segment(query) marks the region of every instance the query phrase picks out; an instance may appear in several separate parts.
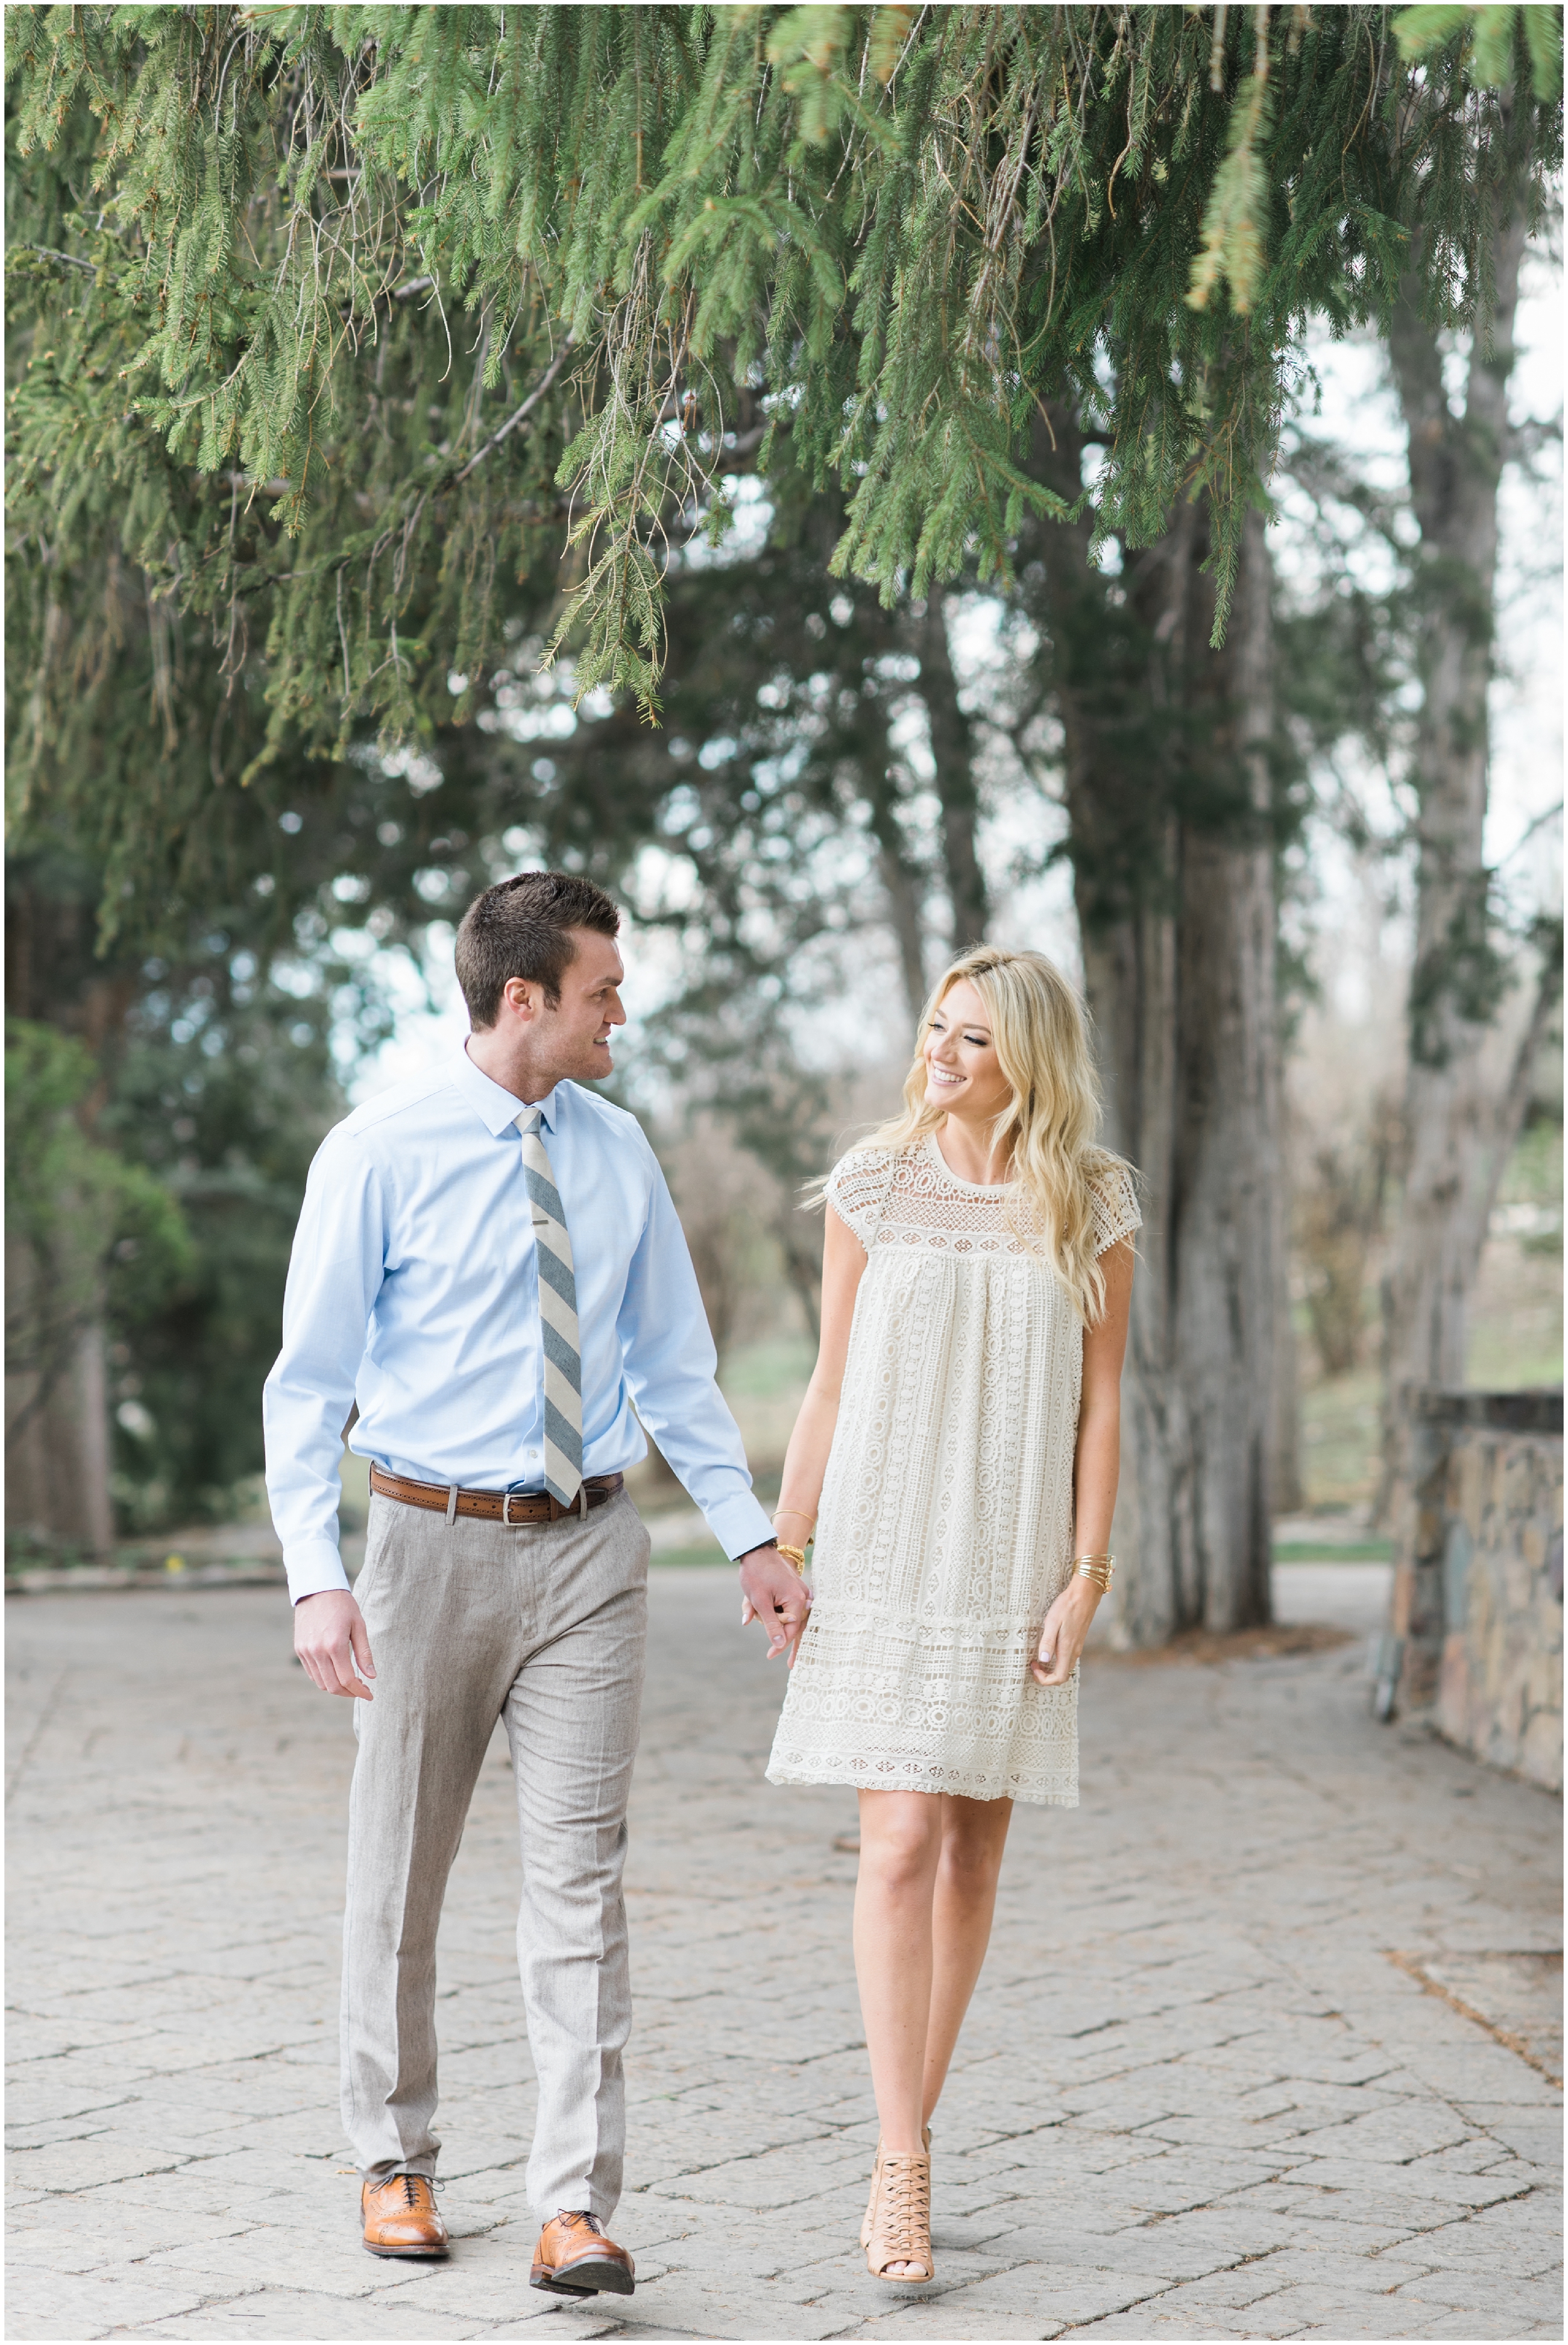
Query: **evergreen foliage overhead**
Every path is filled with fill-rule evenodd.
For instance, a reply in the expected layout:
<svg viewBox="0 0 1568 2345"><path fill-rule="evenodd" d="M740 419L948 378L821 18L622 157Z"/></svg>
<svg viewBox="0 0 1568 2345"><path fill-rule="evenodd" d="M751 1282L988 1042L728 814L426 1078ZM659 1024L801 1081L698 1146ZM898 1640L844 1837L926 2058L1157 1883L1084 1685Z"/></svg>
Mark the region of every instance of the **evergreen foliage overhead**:
<svg viewBox="0 0 1568 2345"><path fill-rule="evenodd" d="M104 7L15 9L7 28L14 360L12 524L28 640L44 672L15 748L19 788L45 783L71 677L101 664L115 621L89 607L116 560L156 609L199 616L233 678L265 647L265 706L209 756L214 780L301 746L341 749L358 721L400 736L471 701L496 662L518 580L556 591L561 546L579 679L654 700L662 654L663 551L671 534L726 526L725 478L746 463L841 483L847 504L835 561L892 598L964 566L1003 576L1021 514L1057 509L1022 458L1041 397L1071 401L1102 448L1093 494L1100 527L1135 545L1158 534L1179 495L1209 492L1224 601L1242 511L1266 478L1307 315L1343 324L1385 312L1413 225L1433 311L1462 321L1486 292L1478 264L1504 146L1555 154L1545 9L1483 9L1472 41L1436 23L1409 33L1426 62L1406 63L1388 8L959 7ZM1477 92L1465 58L1493 70L1511 41L1523 65L1512 99Z"/></svg>

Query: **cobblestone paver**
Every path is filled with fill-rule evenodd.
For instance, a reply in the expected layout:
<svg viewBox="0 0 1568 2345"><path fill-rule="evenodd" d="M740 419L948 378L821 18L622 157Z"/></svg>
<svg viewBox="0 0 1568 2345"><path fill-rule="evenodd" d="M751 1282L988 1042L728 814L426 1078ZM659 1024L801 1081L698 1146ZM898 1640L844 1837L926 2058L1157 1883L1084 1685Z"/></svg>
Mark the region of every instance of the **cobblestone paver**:
<svg viewBox="0 0 1568 2345"><path fill-rule="evenodd" d="M1095 1657L1085 1670L1083 1808L1017 1815L991 1956L936 2130L936 2288L921 2293L873 2284L855 2248L875 2133L849 1960L851 1794L770 1789L761 1776L781 1682L741 1637L728 1574L671 1568L654 1573L652 1660L629 1871L636 1997L628 2192L615 2224L640 2272L633 2299L562 2308L526 2286L533 2229L521 2187L533 2096L511 1945L517 1870L510 1782L498 1750L484 1772L450 1894L440 1960L445 2208L458 2243L446 2266L385 2265L363 2254L336 2106L334 2010L349 1722L293 1666L282 1600L263 1589L24 1598L10 1605L11 2335L21 2338L1522 2338L1561 2334L1555 2183L1561 2098L1543 2071L1421 1981L1484 1977L1486 1958L1558 1949L1558 1804L1421 1738L1370 1722L1359 1648L1211 1666L1139 1667Z"/></svg>

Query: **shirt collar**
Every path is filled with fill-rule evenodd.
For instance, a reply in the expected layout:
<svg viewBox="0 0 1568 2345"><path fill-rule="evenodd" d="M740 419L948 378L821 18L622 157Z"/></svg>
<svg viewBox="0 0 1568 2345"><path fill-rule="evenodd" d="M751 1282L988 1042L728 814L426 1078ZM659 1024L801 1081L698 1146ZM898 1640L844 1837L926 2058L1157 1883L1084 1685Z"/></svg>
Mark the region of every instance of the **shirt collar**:
<svg viewBox="0 0 1568 2345"><path fill-rule="evenodd" d="M491 1079L470 1060L465 1046L460 1046L450 1070L455 1086L479 1115L492 1137L499 1136L524 1112L527 1104ZM539 1108L546 1131L555 1132L561 1101L559 1085L533 1104Z"/></svg>

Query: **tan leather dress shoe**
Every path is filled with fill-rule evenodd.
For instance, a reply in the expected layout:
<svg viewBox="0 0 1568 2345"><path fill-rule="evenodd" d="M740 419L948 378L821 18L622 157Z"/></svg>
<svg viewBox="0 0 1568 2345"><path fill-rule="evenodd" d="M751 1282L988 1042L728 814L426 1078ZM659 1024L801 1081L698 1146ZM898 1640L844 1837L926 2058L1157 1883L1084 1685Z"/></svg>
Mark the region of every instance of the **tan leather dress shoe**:
<svg viewBox="0 0 1568 2345"><path fill-rule="evenodd" d="M449 2233L436 2205L431 2180L421 2175L396 2173L379 2186L362 2185L363 2243L368 2251L381 2257L443 2257L448 2253Z"/></svg>
<svg viewBox="0 0 1568 2345"><path fill-rule="evenodd" d="M563 2210L543 2228L531 2271L531 2286L565 2295L584 2295L600 2291L631 2295L634 2289L634 2263L630 2254L613 2243L598 2227L590 2212Z"/></svg>

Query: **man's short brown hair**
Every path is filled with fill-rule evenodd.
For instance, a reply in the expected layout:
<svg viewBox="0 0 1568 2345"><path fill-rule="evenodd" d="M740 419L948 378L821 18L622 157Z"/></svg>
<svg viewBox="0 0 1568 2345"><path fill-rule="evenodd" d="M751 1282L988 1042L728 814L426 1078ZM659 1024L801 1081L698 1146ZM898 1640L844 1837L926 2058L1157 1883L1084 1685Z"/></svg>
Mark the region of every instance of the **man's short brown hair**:
<svg viewBox="0 0 1568 2345"><path fill-rule="evenodd" d="M551 1008L559 1005L561 980L577 952L570 930L582 928L613 938L619 931L621 914L612 899L587 878L563 871L530 871L488 888L470 904L459 929L455 949L456 974L475 1030L491 1029L497 1021L504 986L513 977L541 985Z"/></svg>

